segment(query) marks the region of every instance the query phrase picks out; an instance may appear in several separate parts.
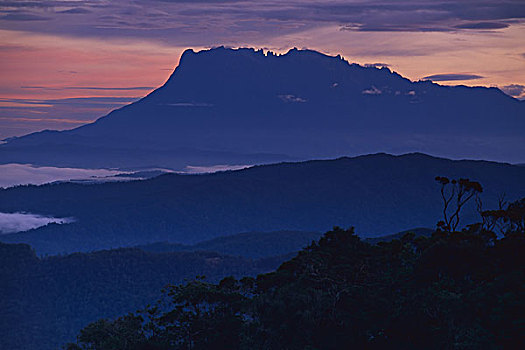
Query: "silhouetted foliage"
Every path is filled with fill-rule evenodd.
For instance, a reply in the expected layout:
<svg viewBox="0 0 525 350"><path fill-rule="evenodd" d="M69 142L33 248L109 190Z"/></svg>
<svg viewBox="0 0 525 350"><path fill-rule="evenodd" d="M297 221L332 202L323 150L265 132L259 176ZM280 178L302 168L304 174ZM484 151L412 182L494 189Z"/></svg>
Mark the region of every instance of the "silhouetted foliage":
<svg viewBox="0 0 525 350"><path fill-rule="evenodd" d="M457 228L460 222L460 214L462 209L468 201L474 197L478 197L483 191L481 184L475 181L471 181L468 179L460 178L459 180L453 179L449 180L447 177L439 176L434 179L441 185L441 195L443 202L443 221L438 222L438 227L446 231L456 231Z"/></svg>
<svg viewBox="0 0 525 350"><path fill-rule="evenodd" d="M351 229L345 230L337 227L284 263L274 272L260 275L255 279L226 278L216 285L198 280L169 288L163 301L131 317L144 317L141 328L132 323L120 330L120 335L141 334L140 345L156 349L338 349L346 348L377 349L512 349L525 347L525 253L525 234L522 229L524 199L494 214L498 220L508 220L506 235L500 238L480 224L468 226L458 233L441 228L428 237L408 233L401 238L372 245L361 240ZM87 340L79 336L77 345L82 349L106 349L96 346L105 340L104 332L98 332L94 338ZM104 323L90 325L102 330L124 324L119 318L111 327ZM121 349L139 349L133 345Z"/></svg>

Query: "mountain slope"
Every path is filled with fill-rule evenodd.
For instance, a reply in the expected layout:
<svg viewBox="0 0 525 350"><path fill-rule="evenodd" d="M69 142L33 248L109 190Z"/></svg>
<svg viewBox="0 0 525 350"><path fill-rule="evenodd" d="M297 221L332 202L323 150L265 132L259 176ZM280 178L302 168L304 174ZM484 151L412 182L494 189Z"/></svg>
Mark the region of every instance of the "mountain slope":
<svg viewBox="0 0 525 350"><path fill-rule="evenodd" d="M508 201L525 197L525 167L482 161L455 161L418 154L399 156L378 154L361 157L259 166L241 170L202 175L182 175L170 174L143 181L86 185L68 183L38 186L23 186L0 190L0 212L25 212L56 217L74 217L76 222L64 225L53 224L31 231L0 236L0 241L29 243L40 253L58 253L130 246L166 241L173 243L193 244L205 240L241 232L290 230L295 231L324 231L336 225L343 227L355 226L358 234L364 237L370 237L403 231L415 227L434 227L442 215L442 204L435 176L462 177L478 181L485 187L482 195L484 208L496 208L499 195L505 193ZM462 223L479 220L473 205L466 208Z"/></svg>
<svg viewBox="0 0 525 350"><path fill-rule="evenodd" d="M314 51L293 49L281 56L247 49L231 50L222 47L198 52L188 50L182 55L179 65L166 83L141 100L114 111L93 123L72 130L60 132L47 131L13 139L0 146L0 163L21 162L52 165L89 167L160 166L179 168L190 165L231 164L250 164L378 152L401 153L417 151L455 158L472 158L519 162L525 161L525 103L512 98L493 88L446 87L429 82L412 82L385 68L381 69L350 64L340 57L327 56Z"/></svg>
<svg viewBox="0 0 525 350"><path fill-rule="evenodd" d="M28 245L8 245L0 243L0 310L2 317L0 317L0 349L59 349L64 343L75 340L75 334L83 327L101 317L112 318L124 313L133 312L161 296L160 290L170 283L176 284L200 276L205 275L209 281L217 281L226 276L252 276L275 269L285 259L281 258L258 260L227 256L210 252L178 252L154 254L137 249L122 249L44 258L37 258Z"/></svg>
<svg viewBox="0 0 525 350"><path fill-rule="evenodd" d="M220 237L190 245L185 245L163 242L159 242L135 247L145 251L158 253L165 252L196 251L206 251L248 258L267 258L277 256L283 256L296 253L303 248L320 238L321 233L317 232L299 231L276 231L272 232L249 232Z"/></svg>

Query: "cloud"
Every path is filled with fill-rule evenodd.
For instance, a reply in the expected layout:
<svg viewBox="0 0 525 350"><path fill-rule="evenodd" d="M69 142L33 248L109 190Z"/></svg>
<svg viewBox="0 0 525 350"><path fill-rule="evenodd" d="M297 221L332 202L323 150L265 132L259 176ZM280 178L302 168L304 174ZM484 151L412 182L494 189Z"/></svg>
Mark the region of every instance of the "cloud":
<svg viewBox="0 0 525 350"><path fill-rule="evenodd" d="M52 18L48 17L27 13L10 13L1 17L0 16L0 20L13 21L46 21L51 19Z"/></svg>
<svg viewBox="0 0 525 350"><path fill-rule="evenodd" d="M364 66L367 67L377 68L388 67L386 68L390 67L390 65L385 63L365 63Z"/></svg>
<svg viewBox="0 0 525 350"><path fill-rule="evenodd" d="M378 95L382 94L382 91L378 89L374 86L373 85L370 89L366 89L362 91L362 94L371 95Z"/></svg>
<svg viewBox="0 0 525 350"><path fill-rule="evenodd" d="M207 45L213 43L242 39L275 37L291 33L299 33L312 28L339 24L342 30L375 32L431 32L502 29L525 18L525 2L521 0L481 0L477 1L459 0L452 2L448 0L435 0L403 1L379 0L357 1L334 0L329 2L323 0L295 1L284 2L276 0L257 1L253 0L126 0L110 2L82 1L82 7L75 1L45 0L37 3L29 1L0 1L0 7L16 9L18 13L9 13L5 19L15 21L35 21L35 25L27 26L25 30L41 33L66 33L73 36L87 36L140 37L166 41L176 45ZM50 15L52 23L38 24L38 20L48 19ZM51 8L65 8L54 14ZM67 12L76 16L64 16Z"/></svg>
<svg viewBox="0 0 525 350"><path fill-rule="evenodd" d="M0 213L0 234L5 234L12 233L21 232L40 227L46 225L50 223L65 224L70 223L75 221L71 218L56 218L27 213Z"/></svg>
<svg viewBox="0 0 525 350"><path fill-rule="evenodd" d="M515 84L509 84L511 85L507 85L500 88L503 92L513 97L520 98L525 98L525 85Z"/></svg>
<svg viewBox="0 0 525 350"><path fill-rule="evenodd" d="M122 173L118 171L102 169L59 168L57 167L38 167L27 164L0 164L0 187L9 187L17 185L32 184L42 184L57 181L79 180L92 178L95 177L102 177L113 176Z"/></svg>
<svg viewBox="0 0 525 350"><path fill-rule="evenodd" d="M307 102L307 100L303 98L291 94L288 94L284 95L279 95L278 98L285 102L298 103L302 103Z"/></svg>
<svg viewBox="0 0 525 350"><path fill-rule="evenodd" d="M84 124L92 122L94 120L76 120L64 118L35 118L15 117L0 117L0 120L2 120L14 122L25 122L40 123L44 122L49 123L56 123L77 124Z"/></svg>
<svg viewBox="0 0 525 350"><path fill-rule="evenodd" d="M56 12L58 13L65 14L86 14L91 13L93 12L89 10L84 8L74 8L72 9L65 10L61 11Z"/></svg>
<svg viewBox="0 0 525 350"><path fill-rule="evenodd" d="M13 103L31 105L44 105L48 106L57 105L88 106L90 105L109 104L127 104L136 101L141 97L76 97L74 98L52 99L8 99L0 98L0 103Z"/></svg>
<svg viewBox="0 0 525 350"><path fill-rule="evenodd" d="M252 165L216 165L212 166L186 166L183 171L182 171L178 173L186 174L190 174L211 173L223 171L230 171L239 170L251 167Z"/></svg>
<svg viewBox="0 0 525 350"><path fill-rule="evenodd" d="M501 29L509 27L509 24L505 23L495 22L473 22L471 23L467 23L454 26L454 28L461 29L469 29L486 30L497 29Z"/></svg>
<svg viewBox="0 0 525 350"><path fill-rule="evenodd" d="M460 74L450 73L448 74L438 74L427 76L422 78L422 80L441 81L455 81L472 80L484 78L485 77L477 75L469 74Z"/></svg>
<svg viewBox="0 0 525 350"><path fill-rule="evenodd" d="M73 86L57 87L35 86L21 86L22 89L32 89L53 90L57 91L64 90L90 90L113 91L121 91L144 90L151 90L156 88L149 86L125 87L104 87L88 86L84 87L80 86ZM74 74L77 72L68 72Z"/></svg>
<svg viewBox="0 0 525 350"><path fill-rule="evenodd" d="M119 108L131 102L136 101L139 97L83 97L79 98L45 99L32 99L24 98L10 99L0 98L0 139L15 135L20 135L39 130L46 129L62 130L67 129L91 122L108 113L115 108Z"/></svg>

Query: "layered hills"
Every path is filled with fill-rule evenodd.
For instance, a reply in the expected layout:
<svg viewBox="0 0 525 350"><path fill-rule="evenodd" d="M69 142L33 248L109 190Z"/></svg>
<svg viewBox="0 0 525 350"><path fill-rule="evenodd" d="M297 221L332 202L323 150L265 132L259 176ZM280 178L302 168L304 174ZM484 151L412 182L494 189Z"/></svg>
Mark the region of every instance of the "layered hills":
<svg viewBox="0 0 525 350"><path fill-rule="evenodd" d="M419 154L398 155L376 154L360 157L255 166L247 169L200 175L167 174L147 180L118 183L90 184L61 183L36 186L22 186L0 190L0 212L27 212L45 216L72 218L75 222L61 225L52 224L33 230L0 236L0 241L8 243L27 243L34 247L38 254L52 254L135 246L158 242L191 244L223 236L252 231L278 231L282 230L323 232L336 225L342 227L355 226L357 233L364 238L398 232L416 227L433 227L442 216L442 200L434 177L467 178L480 182L484 189L481 196L484 208L497 208L499 196L506 194L506 200L511 201L525 197L525 167L482 161L456 161ZM480 218L472 201L462 214L461 223L477 222Z"/></svg>

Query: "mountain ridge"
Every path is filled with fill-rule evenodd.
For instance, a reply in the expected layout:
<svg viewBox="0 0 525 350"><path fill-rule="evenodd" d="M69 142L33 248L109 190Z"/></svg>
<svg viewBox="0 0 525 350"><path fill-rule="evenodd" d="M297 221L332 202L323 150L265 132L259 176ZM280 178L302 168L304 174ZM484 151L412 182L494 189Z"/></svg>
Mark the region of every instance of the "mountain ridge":
<svg viewBox="0 0 525 350"><path fill-rule="evenodd" d="M144 163L176 169L189 165L206 165L243 163L262 164L286 160L304 160L314 158L332 158L346 154L392 153L423 152L449 158L475 158L517 163L525 161L525 139L520 131L525 129L525 103L512 98L495 88L455 86L442 86L429 81L412 82L387 68L365 67L347 61L340 56L329 56L310 50L293 50L281 55L246 48L234 49L221 47L202 51L186 50L168 80L160 87L138 101L117 109L89 124L61 132L45 131L9 140L0 146L0 163L21 162L46 165L61 165L83 167L134 167Z"/></svg>
<svg viewBox="0 0 525 350"><path fill-rule="evenodd" d="M77 251L86 251L167 241L174 243L190 244L222 236L251 231L322 231L337 225L341 227L355 226L358 234L368 237L398 232L415 227L434 227L442 215L442 203L435 177L466 178L480 182L484 189L482 196L484 208L497 208L499 196L506 193L510 202L525 196L525 167L486 161L455 161L418 154L400 156L378 155L256 166L239 170L196 175L166 174L148 180L87 185L71 183L35 186L21 186L0 190L0 212L25 212L46 216L76 218L76 222L64 225L49 225L30 231L0 236L0 241L8 243L22 242L31 244L41 255ZM464 219L468 222L479 220L475 206L471 203L465 208Z"/></svg>

